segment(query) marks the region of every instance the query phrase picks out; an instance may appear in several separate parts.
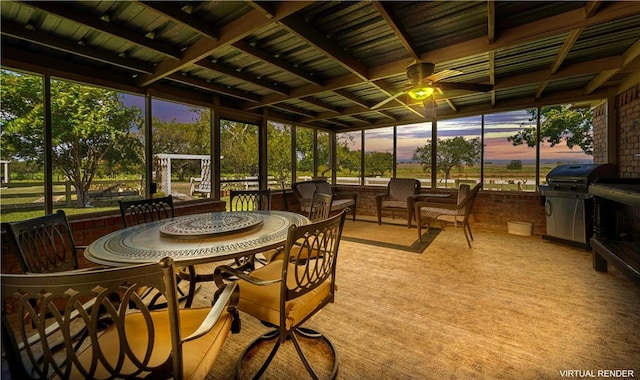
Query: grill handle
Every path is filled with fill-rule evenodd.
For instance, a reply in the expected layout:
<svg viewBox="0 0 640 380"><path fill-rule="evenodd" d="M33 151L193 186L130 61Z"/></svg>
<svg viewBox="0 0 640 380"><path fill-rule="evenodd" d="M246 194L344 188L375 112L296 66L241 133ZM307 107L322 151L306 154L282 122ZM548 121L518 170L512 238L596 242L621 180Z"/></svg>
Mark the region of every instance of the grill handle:
<svg viewBox="0 0 640 380"><path fill-rule="evenodd" d="M552 214L552 205L548 198L547 200L546 198L545 203L545 212L546 216L551 216Z"/></svg>

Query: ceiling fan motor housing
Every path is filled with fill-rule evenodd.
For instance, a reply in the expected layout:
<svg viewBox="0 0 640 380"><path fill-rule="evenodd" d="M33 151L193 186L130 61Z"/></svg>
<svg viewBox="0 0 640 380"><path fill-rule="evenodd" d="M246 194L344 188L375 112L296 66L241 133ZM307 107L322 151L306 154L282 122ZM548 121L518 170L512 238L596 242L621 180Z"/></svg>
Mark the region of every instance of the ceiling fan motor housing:
<svg viewBox="0 0 640 380"><path fill-rule="evenodd" d="M435 68L435 64L426 62L419 62L408 67L406 71L407 76L412 83L415 84L421 83L424 79L433 74Z"/></svg>

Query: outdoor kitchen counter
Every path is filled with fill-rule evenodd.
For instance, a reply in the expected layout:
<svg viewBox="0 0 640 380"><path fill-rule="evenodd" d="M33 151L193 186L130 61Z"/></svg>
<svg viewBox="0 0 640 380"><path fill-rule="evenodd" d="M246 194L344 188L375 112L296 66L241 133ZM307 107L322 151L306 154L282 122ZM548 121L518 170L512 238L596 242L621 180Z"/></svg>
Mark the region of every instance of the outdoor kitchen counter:
<svg viewBox="0 0 640 380"><path fill-rule="evenodd" d="M640 183L593 183L589 189L590 194L634 207L640 207Z"/></svg>
<svg viewBox="0 0 640 380"><path fill-rule="evenodd" d="M620 236L621 230L616 224L617 219L616 214L622 205L633 207L640 207L640 179L615 179L592 184L589 188L589 193L594 196L594 234L590 241L593 252L593 266L596 271L607 272L609 263L614 265L638 285L640 285L640 245L638 241L625 240Z"/></svg>

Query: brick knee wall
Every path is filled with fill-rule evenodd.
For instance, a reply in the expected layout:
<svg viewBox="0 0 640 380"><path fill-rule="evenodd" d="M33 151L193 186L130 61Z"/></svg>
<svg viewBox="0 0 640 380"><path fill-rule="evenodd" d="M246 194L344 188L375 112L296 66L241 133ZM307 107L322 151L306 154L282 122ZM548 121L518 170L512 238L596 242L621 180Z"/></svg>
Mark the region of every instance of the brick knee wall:
<svg viewBox="0 0 640 380"><path fill-rule="evenodd" d="M533 224L533 234L540 235L546 233L546 217L541 197L538 193L520 192L481 191L478 195L470 217L470 225L477 228L507 232L507 222L512 221L528 222ZM346 191L357 192L357 215L376 216L376 207L375 198L376 194L385 192L385 187L362 187L345 185L337 188ZM437 192L455 194L456 190L437 189Z"/></svg>

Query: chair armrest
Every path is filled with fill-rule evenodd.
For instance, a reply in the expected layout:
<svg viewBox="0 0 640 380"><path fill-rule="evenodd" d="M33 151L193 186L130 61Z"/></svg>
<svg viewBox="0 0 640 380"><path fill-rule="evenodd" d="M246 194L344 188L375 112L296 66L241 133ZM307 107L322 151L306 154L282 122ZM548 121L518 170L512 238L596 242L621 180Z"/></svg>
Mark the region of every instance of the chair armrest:
<svg viewBox="0 0 640 380"><path fill-rule="evenodd" d="M223 274L231 275L232 276L244 280L253 284L262 286L280 282L283 279L267 280L260 279L228 265L223 265L215 268L214 273L214 280L216 284L219 289L223 289L226 285Z"/></svg>
<svg viewBox="0 0 640 380"><path fill-rule="evenodd" d="M444 194L442 195L447 195L446 197L440 196L434 196L433 197L431 193L420 193L413 195L414 199L414 201L427 200L431 200L440 201L444 203L446 203L449 201L454 201L456 200L451 197L451 194Z"/></svg>
<svg viewBox="0 0 640 380"><path fill-rule="evenodd" d="M427 207L431 207L445 209L456 210L460 208L461 207L454 202L442 202L434 201L428 200L430 201L419 201L414 203L414 206L417 213L421 209L419 208Z"/></svg>
<svg viewBox="0 0 640 380"><path fill-rule="evenodd" d="M190 335L182 339L182 342L187 342L198 338L204 335L213 328L224 312L228 312L237 313L236 309L239 298L239 288L236 282L233 282L226 285L218 295L209 312L198 328ZM233 315L235 319L237 316Z"/></svg>
<svg viewBox="0 0 640 380"><path fill-rule="evenodd" d="M334 198L337 199L352 199L355 201L357 198L357 193L351 192L346 192L338 190L334 190Z"/></svg>
<svg viewBox="0 0 640 380"><path fill-rule="evenodd" d="M377 201L381 201L385 199L388 199L389 195L388 193L379 193L375 195L376 202Z"/></svg>
<svg viewBox="0 0 640 380"><path fill-rule="evenodd" d="M414 198L414 202L419 202L419 201L432 203L445 204L450 204L448 203L456 204L458 200L454 198L449 195L448 197L433 197L423 193L419 194L417 194L413 196Z"/></svg>

